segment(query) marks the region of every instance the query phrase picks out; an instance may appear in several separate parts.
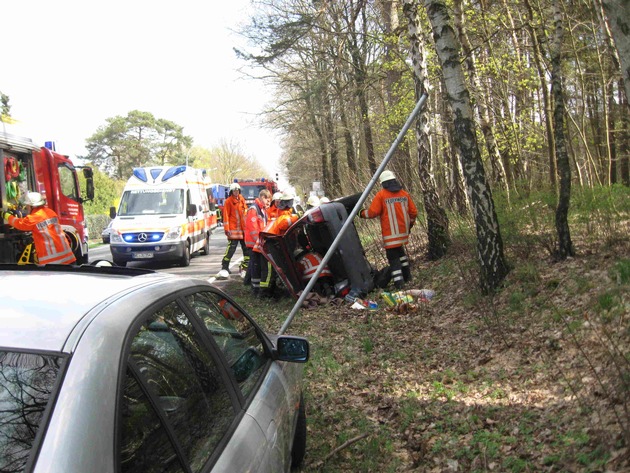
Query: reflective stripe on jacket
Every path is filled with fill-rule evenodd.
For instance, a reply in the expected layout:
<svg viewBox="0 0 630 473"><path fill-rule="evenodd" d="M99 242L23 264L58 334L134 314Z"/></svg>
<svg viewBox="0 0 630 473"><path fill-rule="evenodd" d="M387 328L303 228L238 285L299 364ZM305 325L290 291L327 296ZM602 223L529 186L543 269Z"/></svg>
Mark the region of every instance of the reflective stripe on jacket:
<svg viewBox="0 0 630 473"><path fill-rule="evenodd" d="M259 198L256 198L254 203L247 210L245 216L245 222L244 235L245 245L249 248L254 248L259 236L260 231L262 231L267 224L267 216L264 205Z"/></svg>
<svg viewBox="0 0 630 473"><path fill-rule="evenodd" d="M300 257L297 262L302 272L302 280L306 282L312 278L317 270L323 259L319 254L313 252L309 252ZM318 277L334 277L326 264L321 272Z"/></svg>
<svg viewBox="0 0 630 473"><path fill-rule="evenodd" d="M400 190L396 192L392 192L382 188L375 196L369 208L361 214L366 218L375 218L380 216L381 230L385 249L399 247L407 243L411 224L417 218L417 209L409 193L404 190Z"/></svg>
<svg viewBox="0 0 630 473"><path fill-rule="evenodd" d="M244 237L244 215L247 208L245 198L239 193L238 198L234 197L234 193L224 200L223 214L224 232L229 232L228 239L231 240L242 240Z"/></svg>
<svg viewBox="0 0 630 473"><path fill-rule="evenodd" d="M45 207L35 207L28 216L22 218L18 218L14 216L9 216L8 221L10 225L19 230L32 232L33 239L38 259L38 264L71 264L75 262L76 258L72 250L69 242L59 223L57 214L52 210Z"/></svg>

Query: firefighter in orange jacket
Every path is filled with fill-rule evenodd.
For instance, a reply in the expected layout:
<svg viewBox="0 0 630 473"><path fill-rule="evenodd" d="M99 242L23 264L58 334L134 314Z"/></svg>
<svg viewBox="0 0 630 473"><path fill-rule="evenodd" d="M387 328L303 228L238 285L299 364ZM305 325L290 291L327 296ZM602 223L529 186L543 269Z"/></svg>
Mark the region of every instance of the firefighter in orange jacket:
<svg viewBox="0 0 630 473"><path fill-rule="evenodd" d="M7 212L3 212L3 219L7 220L10 225L19 230L31 232L35 249L38 264L73 264L76 259L69 242L59 223L57 214L45 206L45 201L39 192L29 192L22 198L22 204L26 206L29 215L22 218L17 217Z"/></svg>
<svg viewBox="0 0 630 473"><path fill-rule="evenodd" d="M250 252L250 263L248 267L249 278L255 295L259 294L261 287L268 288L268 282L261 279L263 273L262 266L266 261L264 257L256 246L260 232L266 227L268 218L267 213L267 208L271 200L271 194L268 190L264 189L260 191L259 196L251 206L247 210L245 216L245 244ZM269 273L264 271L266 277Z"/></svg>
<svg viewBox="0 0 630 473"><path fill-rule="evenodd" d="M282 194L281 192L277 192L273 194L271 202L267 210L268 219L271 221L276 219L278 214L278 205Z"/></svg>
<svg viewBox="0 0 630 473"><path fill-rule="evenodd" d="M382 236L387 258L392 271L391 276L397 289L402 289L405 282L411 281L411 274L408 257L404 247L408 240L410 231L414 224L417 216L417 209L409 193L402 189L393 172L386 170L380 175L380 181L383 188L377 192L368 210L362 209L359 215L363 218L373 218L380 217Z"/></svg>
<svg viewBox="0 0 630 473"><path fill-rule="evenodd" d="M278 201L278 211L276 219L264 230L268 233L271 233L277 235L283 235L286 231L299 217L293 213L294 195L289 192L283 193Z"/></svg>
<svg viewBox="0 0 630 473"><path fill-rule="evenodd" d="M244 237L244 217L247 207L246 202L241 193L241 186L237 183L232 183L230 186L229 196L224 200L223 215L224 231L228 240L228 245L222 261L222 271L226 272L225 277L230 273L229 269L229 265L238 245L240 244L244 258L240 269L246 269L249 259L249 252L245 244Z"/></svg>

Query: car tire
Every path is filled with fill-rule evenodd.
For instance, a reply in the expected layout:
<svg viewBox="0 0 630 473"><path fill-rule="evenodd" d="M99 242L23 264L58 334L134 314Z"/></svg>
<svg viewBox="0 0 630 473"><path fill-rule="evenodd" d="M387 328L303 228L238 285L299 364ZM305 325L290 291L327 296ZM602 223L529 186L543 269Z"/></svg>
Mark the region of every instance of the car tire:
<svg viewBox="0 0 630 473"><path fill-rule="evenodd" d="M127 263L125 260L124 260L113 258L113 261L114 265L122 267L126 267Z"/></svg>
<svg viewBox="0 0 630 473"><path fill-rule="evenodd" d="M187 267L190 265L191 255L190 248L190 244L187 240L184 245L183 254L182 258L180 260L180 266L183 267Z"/></svg>
<svg viewBox="0 0 630 473"><path fill-rule="evenodd" d="M208 255L210 255L210 233L209 231L206 235L204 246L203 245L202 250L203 254Z"/></svg>
<svg viewBox="0 0 630 473"><path fill-rule="evenodd" d="M301 395L297 421L292 450L291 455L291 468L298 468L303 462L306 452L307 426L306 420L305 403L303 395Z"/></svg>

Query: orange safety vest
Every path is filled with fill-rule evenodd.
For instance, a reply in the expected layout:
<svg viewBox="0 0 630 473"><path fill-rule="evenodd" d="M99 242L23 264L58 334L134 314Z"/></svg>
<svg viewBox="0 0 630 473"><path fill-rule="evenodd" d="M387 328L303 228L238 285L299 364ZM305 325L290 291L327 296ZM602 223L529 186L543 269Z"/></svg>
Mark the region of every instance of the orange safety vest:
<svg viewBox="0 0 630 473"><path fill-rule="evenodd" d="M380 216L381 230L385 249L400 247L407 243L409 236L410 227L417 217L417 209L409 193L402 189L395 192L388 191L387 189L381 189L376 194L370 206L367 210L362 212L363 218L375 218Z"/></svg>
<svg viewBox="0 0 630 473"><path fill-rule="evenodd" d="M306 282L312 278L320 265L323 259L318 253L310 252L303 255L297 262L302 272L302 280ZM333 277L333 275L329 269L327 264L319 275L319 277Z"/></svg>
<svg viewBox="0 0 630 473"><path fill-rule="evenodd" d="M59 223L57 214L52 210L46 207L40 206L33 209L27 217L19 218L11 215L8 219L8 223L15 228L22 231L31 231L39 264L71 264L75 262L76 258L72 250L69 242Z"/></svg>
<svg viewBox="0 0 630 473"><path fill-rule="evenodd" d="M229 232L228 239L231 240L242 240L244 237L244 214L247 208L245 198L239 193L239 197L237 198L232 194L224 200L223 214L224 232Z"/></svg>
<svg viewBox="0 0 630 473"><path fill-rule="evenodd" d="M221 307L224 317L229 320L242 320L243 316L241 312L234 306L225 299L219 300L219 306Z"/></svg>
<svg viewBox="0 0 630 473"><path fill-rule="evenodd" d="M283 235L287 230L294 222L298 220L298 216L293 214L293 209L289 208L290 209L285 209L279 210L277 218L271 223L265 231L276 235Z"/></svg>
<svg viewBox="0 0 630 473"><path fill-rule="evenodd" d="M279 210L272 201L272 204L268 207L267 211L267 215L269 220L273 220L277 218Z"/></svg>
<svg viewBox="0 0 630 473"><path fill-rule="evenodd" d="M262 231L267 224L267 215L263 204L259 198L255 198L255 203L248 208L245 215L245 237L244 235L245 245L249 248L254 248L259 236L260 231Z"/></svg>

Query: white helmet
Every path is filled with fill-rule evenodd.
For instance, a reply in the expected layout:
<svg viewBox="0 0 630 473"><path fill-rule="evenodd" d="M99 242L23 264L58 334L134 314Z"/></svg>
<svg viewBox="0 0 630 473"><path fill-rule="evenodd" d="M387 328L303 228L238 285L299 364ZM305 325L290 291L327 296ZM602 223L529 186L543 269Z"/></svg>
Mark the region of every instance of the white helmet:
<svg viewBox="0 0 630 473"><path fill-rule="evenodd" d="M320 205L320 201L318 197L315 195L311 195L308 200L307 203L309 206L316 207Z"/></svg>
<svg viewBox="0 0 630 473"><path fill-rule="evenodd" d="M22 203L29 206L36 207L45 205L45 201L41 193L37 192L29 192L22 197Z"/></svg>
<svg viewBox="0 0 630 473"><path fill-rule="evenodd" d="M241 190L241 186L237 183L235 182L231 184L229 188L230 192L234 190Z"/></svg>
<svg viewBox="0 0 630 473"><path fill-rule="evenodd" d="M273 194L272 199L273 200L280 200L280 199L282 195L282 193L281 192L277 192Z"/></svg>
<svg viewBox="0 0 630 473"><path fill-rule="evenodd" d="M279 209L287 209L293 207L294 199L295 197L293 193L289 192L285 192L281 195L280 200L278 206Z"/></svg>
<svg viewBox="0 0 630 473"><path fill-rule="evenodd" d="M396 178L395 174L392 171L386 170L384 171L383 171L379 179L381 184L382 183L391 180L396 179Z"/></svg>

